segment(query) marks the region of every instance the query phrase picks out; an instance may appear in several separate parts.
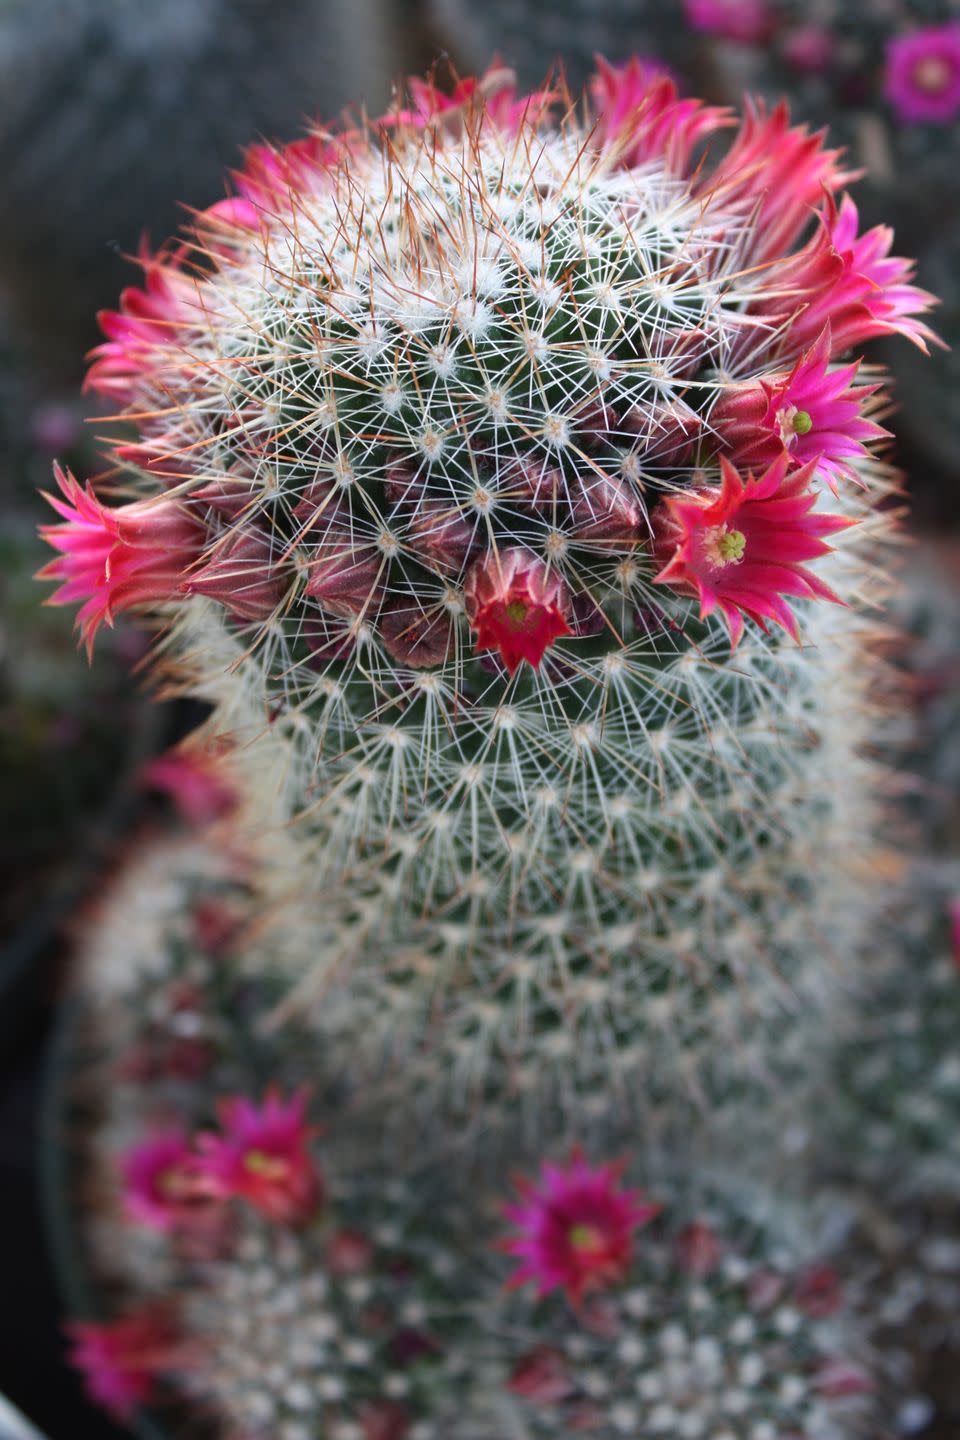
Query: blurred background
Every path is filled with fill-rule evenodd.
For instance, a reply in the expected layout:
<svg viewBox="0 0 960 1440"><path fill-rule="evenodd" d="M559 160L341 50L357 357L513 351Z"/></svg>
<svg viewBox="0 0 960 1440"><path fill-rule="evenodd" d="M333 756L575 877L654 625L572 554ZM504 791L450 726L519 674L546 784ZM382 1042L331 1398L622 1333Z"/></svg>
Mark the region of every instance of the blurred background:
<svg viewBox="0 0 960 1440"><path fill-rule="evenodd" d="M744 91L789 98L796 117L830 129L867 175L857 194L864 222L893 221L898 252L918 256L920 282L943 298L935 323L948 342L960 341L960 110L960 3L880 0L441 0L0 0L0 497L0 794L0 1271L7 1281L0 1323L0 1388L54 1440L117 1433L83 1406L75 1380L61 1369L55 1282L47 1261L36 1172L44 1043L58 998L64 934L150 801L139 780L148 757L177 738L195 717L144 701L137 676L146 640L130 625L103 634L92 669L75 643L72 611L45 607L32 575L47 558L36 534L53 457L66 461L81 480L97 473L97 413L82 391L85 352L98 340L96 314L138 277L131 258L146 234L154 246L177 229L185 203L201 209L225 194L225 175L247 142L293 137L308 118L331 119L346 106L381 113L399 76L434 65L466 75L499 57L517 70L521 87L536 87L553 59L562 59L572 88L585 81L597 50L616 62L636 51L669 67L683 90L714 101L738 101ZM944 746L960 715L960 673L954 620L960 612L957 520L960 348L925 360L902 341L884 358L897 376L896 458L910 476L913 542L905 616L918 638L908 656L921 726L934 727L960 777L960 743ZM920 38L926 101L898 93L890 78L897 47ZM956 832L952 798L940 796L921 823ZM0 1440L13 1424L0 1409Z"/></svg>

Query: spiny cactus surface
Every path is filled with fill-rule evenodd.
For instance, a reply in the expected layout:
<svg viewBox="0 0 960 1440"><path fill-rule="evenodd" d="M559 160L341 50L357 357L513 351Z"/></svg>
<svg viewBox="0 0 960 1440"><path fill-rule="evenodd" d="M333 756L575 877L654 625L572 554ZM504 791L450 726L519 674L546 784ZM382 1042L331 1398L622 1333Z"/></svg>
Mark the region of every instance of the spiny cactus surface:
<svg viewBox="0 0 960 1440"><path fill-rule="evenodd" d="M410 1054L431 1027L454 1052L459 1088L475 1095L510 1071L526 1086L589 1087L620 1056L635 1094L648 1080L694 1088L703 1053L750 1020L827 994L874 902L866 874L876 823L874 606L884 598L881 542L891 478L874 457L880 380L838 360L876 334L902 333L923 347L928 301L882 229L861 234L836 153L777 111L752 106L727 145L725 113L679 98L671 82L636 63L599 69L584 113L552 92L518 98L502 71L443 94L422 81L382 121L249 153L234 196L201 215L184 247L145 259L146 282L107 317L89 378L140 432L114 452L142 498L113 509L60 473L62 524L48 527L59 601L78 600L87 644L116 610L145 602L175 617L163 655L168 677L218 702L212 726L236 730L255 770L259 744L283 758L280 791L298 826L292 885L315 896L320 929L303 993L344 996L323 1006L327 1032L350 1047Z"/></svg>
<svg viewBox="0 0 960 1440"><path fill-rule="evenodd" d="M553 1143L544 1164L524 1156L522 1177L510 1181L495 1154L471 1154L473 1180L465 1184L448 1136L398 1159L386 1140L383 1112L326 1084L315 1051L289 1031L269 1045L256 1038L250 981L236 980L219 994L215 959L169 915L155 961L124 990L98 993L90 966L86 982L96 1000L67 1077L71 1093L98 1107L99 1122L80 1177L90 1198L93 1272L115 1290L109 1318L74 1326L74 1358L116 1413L131 1416L137 1403L171 1401L208 1416L217 1434L280 1440L533 1440L576 1433L713 1440L720 1437L877 1437L865 1321L849 1308L838 1273L817 1262L799 1212L764 1189L623 1159L603 1161ZM184 1067L175 1061L188 1013L206 1043L206 1062ZM194 892L192 914L223 892L210 882ZM92 925L87 940L92 960L103 951ZM314 1077L312 1098L300 1088L304 1073Z"/></svg>

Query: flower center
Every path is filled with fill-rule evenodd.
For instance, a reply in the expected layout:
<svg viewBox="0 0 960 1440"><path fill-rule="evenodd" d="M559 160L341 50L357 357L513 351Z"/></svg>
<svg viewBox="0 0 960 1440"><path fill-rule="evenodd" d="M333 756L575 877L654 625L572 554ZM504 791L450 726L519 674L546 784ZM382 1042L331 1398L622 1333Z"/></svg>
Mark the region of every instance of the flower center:
<svg viewBox="0 0 960 1440"><path fill-rule="evenodd" d="M777 419L781 440L784 445L789 447L797 436L805 436L813 430L813 420L809 411L799 409L795 406L787 406L777 412Z"/></svg>
<svg viewBox="0 0 960 1440"><path fill-rule="evenodd" d="M603 1235L597 1227L586 1223L572 1225L567 1235L571 1246L576 1252L586 1254L597 1253L604 1248Z"/></svg>
<svg viewBox="0 0 960 1440"><path fill-rule="evenodd" d="M913 69L913 79L918 88L928 94L938 95L947 90L951 82L951 68L945 59L938 56L928 55L919 60Z"/></svg>
<svg viewBox="0 0 960 1440"><path fill-rule="evenodd" d="M172 1201L177 1199L186 1191L185 1178L178 1166L172 1165L164 1169L157 1178L157 1191L161 1197Z"/></svg>
<svg viewBox="0 0 960 1440"><path fill-rule="evenodd" d="M526 622L529 611L528 605L522 599L515 599L506 603L503 608L504 616L511 626L518 629L522 628Z"/></svg>
<svg viewBox="0 0 960 1440"><path fill-rule="evenodd" d="M243 1160L244 1168L253 1175L272 1181L282 1181L287 1177L289 1168L286 1161L278 1157L269 1155L261 1150L253 1149L246 1153Z"/></svg>
<svg viewBox="0 0 960 1440"><path fill-rule="evenodd" d="M707 530L704 537L704 552L708 561L715 566L722 567L742 562L745 553L746 537L743 531L730 529L724 524Z"/></svg>

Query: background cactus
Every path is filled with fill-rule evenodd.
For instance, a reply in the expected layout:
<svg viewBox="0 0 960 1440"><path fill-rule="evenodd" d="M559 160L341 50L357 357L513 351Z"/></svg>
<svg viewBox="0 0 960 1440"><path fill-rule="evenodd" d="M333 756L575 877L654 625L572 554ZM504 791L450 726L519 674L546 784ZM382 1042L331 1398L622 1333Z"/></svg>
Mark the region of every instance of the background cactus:
<svg viewBox="0 0 960 1440"><path fill-rule="evenodd" d="M324 1076L308 1032L289 1029L279 1047L258 1041L253 1023L263 1000L250 980L229 980L183 918L224 897L222 880L197 881L198 846L165 844L134 863L141 900L159 881L153 913L167 917L153 935L149 965L118 991L113 982L111 914L127 911L130 873L88 926L81 949L85 1019L70 1069L72 1106L98 1107L96 1141L74 1179L87 1187L97 1222L87 1235L95 1275L115 1287L114 1313L158 1329L151 1385L161 1371L183 1401L215 1418L224 1435L434 1440L451 1435L477 1440L570 1434L684 1436L795 1434L805 1440L880 1434L867 1321L847 1304L840 1275L817 1260L815 1228L802 1210L759 1188L709 1175L677 1175L653 1160L632 1161L628 1170L557 1156L548 1182L529 1172L523 1215L535 1215L543 1197L576 1208L577 1184L590 1177L596 1195L621 1196L624 1231L612 1265L608 1261L573 1307L558 1292L538 1299L533 1283L510 1293L503 1283L518 1272L518 1257L502 1254L518 1231L517 1196L496 1153L475 1148L458 1176L443 1136L398 1160L382 1112L359 1095L345 1103L340 1076ZM130 1164L175 1123L188 1135L216 1128L225 1096L258 1092L267 1073L277 1094L291 1095L307 1074L314 1083L308 1118L322 1127L309 1146L319 1185L295 1224L270 1222L246 1199L211 1220L209 1194L165 1218L143 1208L143 1167ZM171 876L191 871L192 906L166 909ZM182 1064L185 1021L192 1040L205 1044L206 1063ZM168 1184L153 1191L162 1210L177 1192ZM222 862L209 850L203 868L216 872Z"/></svg>

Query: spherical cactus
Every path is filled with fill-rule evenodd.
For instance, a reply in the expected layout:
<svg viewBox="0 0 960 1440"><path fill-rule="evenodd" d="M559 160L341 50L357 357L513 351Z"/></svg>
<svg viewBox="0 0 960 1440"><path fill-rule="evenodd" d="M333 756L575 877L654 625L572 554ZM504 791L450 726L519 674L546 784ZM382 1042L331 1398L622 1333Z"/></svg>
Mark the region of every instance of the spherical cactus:
<svg viewBox="0 0 960 1440"><path fill-rule="evenodd" d="M293 888L313 896L330 944L315 944L299 996L325 995L321 1021L331 1048L412 1053L431 1030L452 1059L432 1067L433 1091L588 1089L612 1072L633 1095L697 1088L702 1057L797 999L824 998L873 904L868 868L877 821L876 766L867 753L878 673L870 611L885 593L880 549L891 477L873 456L880 381L837 359L876 334L903 333L923 347L928 300L882 229L861 233L836 154L778 110L752 106L728 146L718 142L727 114L678 97L670 80L638 64L600 67L583 114L552 91L519 99L503 71L444 95L421 81L382 121L249 152L233 197L199 216L185 245L145 259L146 282L107 317L89 379L140 433L114 450L139 499L112 509L61 475L60 524L48 528L61 601L81 599L84 637L125 606L146 602L175 622L164 644L164 676L218 703L213 725L234 730L252 771L261 745L281 759L283 803L296 819Z"/></svg>

